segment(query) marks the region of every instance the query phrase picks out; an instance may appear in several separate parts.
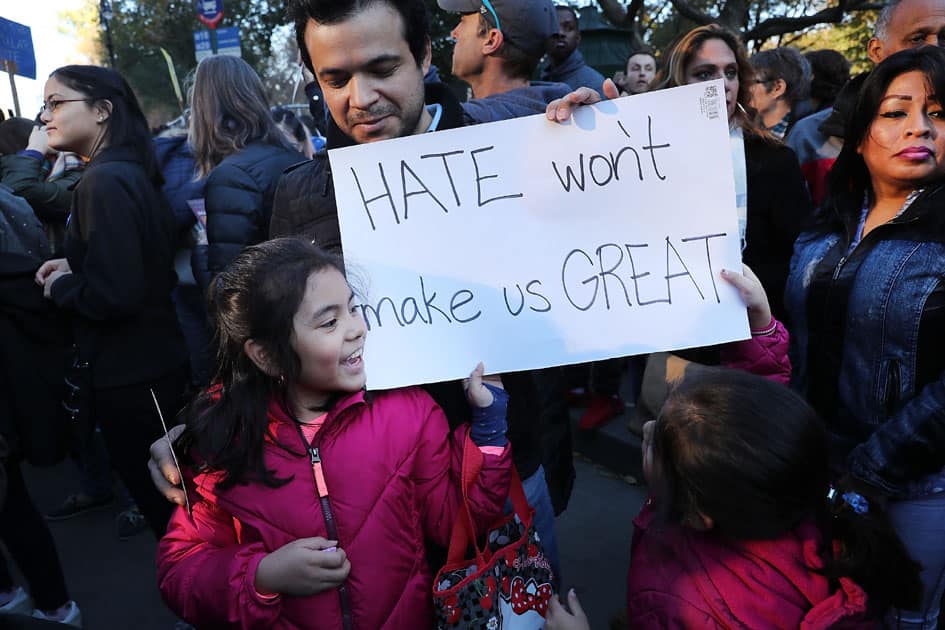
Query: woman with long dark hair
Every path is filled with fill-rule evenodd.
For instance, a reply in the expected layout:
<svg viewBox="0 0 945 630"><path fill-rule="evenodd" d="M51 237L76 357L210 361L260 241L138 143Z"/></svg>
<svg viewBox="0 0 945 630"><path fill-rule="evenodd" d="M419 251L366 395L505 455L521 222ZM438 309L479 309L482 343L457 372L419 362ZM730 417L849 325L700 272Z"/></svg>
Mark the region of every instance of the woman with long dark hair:
<svg viewBox="0 0 945 630"><path fill-rule="evenodd" d="M157 537L163 534L172 508L153 488L144 465L149 446L163 431L152 393L168 419L178 411L187 376L186 355L170 294L177 282L173 266L175 243L174 219L160 190L162 179L156 162L147 122L128 83L115 71L95 66L66 66L53 71L46 83L42 120L46 125L50 148L77 153L90 161L73 195L73 204L64 244L65 258L46 261L36 273L36 281L44 287L44 294L72 317L76 350L71 378L76 388L72 402L76 418L88 418L85 434L97 423L105 440L109 457Z"/></svg>
<svg viewBox="0 0 945 630"><path fill-rule="evenodd" d="M206 224L208 245L197 245L192 260L197 283L206 289L211 278L222 270L245 247L268 239L271 211L276 185L285 168L306 159L293 146L272 116L262 83L253 69L240 58L221 55L205 58L197 67L191 98L191 117L188 140L193 150L199 177L207 177L205 189Z"/></svg>
<svg viewBox="0 0 945 630"><path fill-rule="evenodd" d="M897 52L878 65L865 82L848 123L844 146L830 174L828 197L818 215L816 227L798 238L785 297L793 319L792 360L796 368L794 382L828 423L835 472L887 498L890 517L912 557L922 563L923 599L917 610L899 610L889 622L896 628L935 628L945 581L945 371L942 338L945 322L945 112L945 52L936 47Z"/></svg>

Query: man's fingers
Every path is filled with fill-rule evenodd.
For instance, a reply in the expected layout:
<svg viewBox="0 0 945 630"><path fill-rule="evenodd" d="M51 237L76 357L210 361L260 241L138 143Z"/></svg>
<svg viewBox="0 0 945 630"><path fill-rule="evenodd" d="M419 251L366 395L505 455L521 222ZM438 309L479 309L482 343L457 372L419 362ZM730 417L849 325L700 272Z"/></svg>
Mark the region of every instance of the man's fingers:
<svg viewBox="0 0 945 630"><path fill-rule="evenodd" d="M602 88L604 97L608 99L614 99L619 97L619 90L613 80L608 78L604 82Z"/></svg>

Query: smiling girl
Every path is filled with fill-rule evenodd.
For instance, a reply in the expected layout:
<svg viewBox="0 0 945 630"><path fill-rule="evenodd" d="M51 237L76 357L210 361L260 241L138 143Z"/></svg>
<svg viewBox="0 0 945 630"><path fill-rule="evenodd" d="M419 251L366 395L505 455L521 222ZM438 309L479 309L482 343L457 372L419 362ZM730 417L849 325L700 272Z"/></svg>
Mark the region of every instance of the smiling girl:
<svg viewBox="0 0 945 630"><path fill-rule="evenodd" d="M209 300L219 348L216 382L187 411L187 429L177 444L185 465L184 474L193 512L178 509L158 550L159 588L170 607L197 627L288 628L424 628L432 625L431 573L425 558L425 540L446 547L461 498L459 481L466 424L450 434L444 413L423 390L413 388L366 394L363 354L366 327L338 260L300 239L278 239L245 249L211 284ZM473 516L482 527L500 513L509 486L511 459L505 436L506 393L501 389L483 384L481 363L465 385L472 412L471 438L484 454L483 468L469 495Z"/></svg>

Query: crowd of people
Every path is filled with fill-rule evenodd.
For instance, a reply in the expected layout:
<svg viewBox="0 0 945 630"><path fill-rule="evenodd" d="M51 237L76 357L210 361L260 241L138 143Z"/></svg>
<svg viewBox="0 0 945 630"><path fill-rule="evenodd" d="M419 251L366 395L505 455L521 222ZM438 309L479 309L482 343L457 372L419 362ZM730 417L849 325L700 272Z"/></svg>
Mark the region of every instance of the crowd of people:
<svg viewBox="0 0 945 630"><path fill-rule="evenodd" d="M638 420L648 498L633 526L625 607L629 627L809 628L850 627L937 628L945 578L945 366L935 338L945 309L945 119L945 1L891 0L881 11L866 50L874 68L852 78L850 62L834 50L765 49L750 56L737 35L714 23L683 32L667 50L635 49L612 80L588 65L581 53L579 13L546 0L437 0L455 19L452 75L470 87L463 103L432 67L428 9L424 0L288 0L301 60L311 75L312 117L327 150L315 151L311 129L287 107L271 107L258 74L238 57L210 56L193 73L187 131L152 134L131 86L115 71L97 66L64 65L47 78L40 116L0 123L0 537L26 583L20 585L0 554L0 613L81 627L80 604L71 599L47 521L77 516L122 497L119 536L149 529L158 540L157 583L168 608L194 627L379 628L497 627L502 580L482 581L477 613L438 613L432 593L451 589L438 575L462 517L483 537L520 493L533 512L535 554L550 574L545 624L552 630L590 627L575 594L563 588L555 516L566 509L574 480L569 404L581 399L579 430L594 431L626 409L620 391L636 396L654 362L642 357L487 376L489 365L471 366L468 379L383 392L367 391L363 349L368 332L346 273L328 150L536 114L564 123L576 109L605 99L719 79L723 80L744 269L720 271L746 303L751 339L676 353L685 375L663 388L651 417ZM46 516L34 507L20 464L52 465L69 458L81 488Z"/></svg>

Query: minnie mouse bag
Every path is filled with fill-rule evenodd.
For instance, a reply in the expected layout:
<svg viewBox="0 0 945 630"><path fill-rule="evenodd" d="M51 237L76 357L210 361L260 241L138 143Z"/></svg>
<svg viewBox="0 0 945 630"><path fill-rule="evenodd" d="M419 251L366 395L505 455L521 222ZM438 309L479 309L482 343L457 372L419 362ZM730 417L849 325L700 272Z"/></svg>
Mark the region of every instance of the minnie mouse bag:
<svg viewBox="0 0 945 630"><path fill-rule="evenodd" d="M448 561L435 578L433 592L437 630L480 628L488 630L539 630L544 627L545 615L553 593L551 567L542 550L539 538L532 525L534 510L528 505L518 473L513 467L509 495L513 510L512 514L500 517L490 528L483 548L479 547L475 534L475 528L469 505L468 490L482 467L482 453L467 435L464 447L462 470L463 504L457 515L450 541ZM470 545L475 551L475 558L466 559L466 551Z"/></svg>

